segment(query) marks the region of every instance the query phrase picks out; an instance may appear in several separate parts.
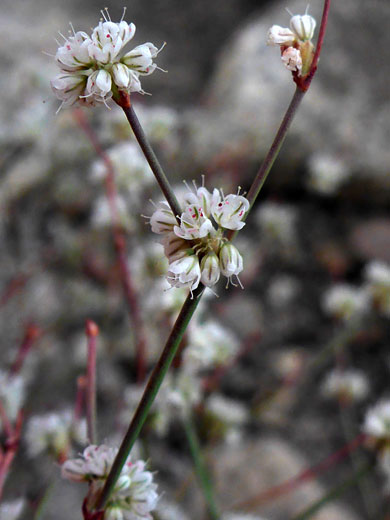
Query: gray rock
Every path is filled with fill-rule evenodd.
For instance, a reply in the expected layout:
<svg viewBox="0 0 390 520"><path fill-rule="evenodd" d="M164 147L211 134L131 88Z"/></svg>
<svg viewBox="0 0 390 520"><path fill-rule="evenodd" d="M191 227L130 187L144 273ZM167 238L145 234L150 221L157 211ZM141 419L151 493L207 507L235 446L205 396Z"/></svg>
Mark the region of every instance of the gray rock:
<svg viewBox="0 0 390 520"><path fill-rule="evenodd" d="M390 180L388 173L390 158L390 103L388 93L388 79L390 66L386 51L390 44L388 25L390 18L390 3L383 1L368 4L363 0L347 0L332 3L328 27L318 72L293 124L278 165L288 166L285 173L294 183L293 169L297 166L305 166L311 154L321 152L339 160L347 167L354 183L362 180L378 183L390 193ZM270 144L294 90L294 84L290 74L280 61L279 48L266 46L267 31L274 24L289 26L289 16L284 10L285 2L277 1L247 25L240 28L222 53L219 64L209 89L207 110L190 114L192 153L202 161L207 161L224 149L242 147L246 156L252 158L263 157ZM318 0L310 5L311 12L319 24L323 2ZM294 13L302 13L304 6L300 0L289 2L289 9Z"/></svg>

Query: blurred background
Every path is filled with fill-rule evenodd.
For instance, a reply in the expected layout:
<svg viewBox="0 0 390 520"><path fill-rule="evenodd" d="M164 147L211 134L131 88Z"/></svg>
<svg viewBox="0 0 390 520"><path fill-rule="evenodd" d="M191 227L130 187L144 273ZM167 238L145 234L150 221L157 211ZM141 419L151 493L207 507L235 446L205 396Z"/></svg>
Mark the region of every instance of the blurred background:
<svg viewBox="0 0 390 520"><path fill-rule="evenodd" d="M384 0L334 2L318 71L258 201L236 244L244 256L243 288L218 286L218 298L210 294L202 305L187 339L190 360L198 362L195 381L169 383L186 395L215 482L217 499L223 510L248 511L272 520L291 518L374 457L374 450L361 446L325 472L291 492L266 500L262 493L328 457L359 436L368 407L389 395L390 239L390 104L389 93L390 3ZM114 22L122 18L123 2L66 2L3 0L0 21L2 44L0 50L0 321L1 327L0 396L13 421L23 404L24 416L21 444L5 484L4 501L26 497L22 519L81 518L80 507L85 490L60 480L59 462L81 451L84 439L73 430L78 377L85 372L86 354L85 319L93 319L100 327L98 373L99 440L118 443L144 384L138 384L134 312L126 306L112 238L111 221L105 194L106 169L91 140L91 132L112 162L116 176L121 223L126 236L126 256L138 305L138 319L145 335L147 371L153 366L186 293L177 290L165 291L161 281L166 270L162 249L143 215L150 216L161 196L118 107L57 111L59 104L50 89L50 79L58 72L54 58L59 30L66 35L70 25L87 32L98 23L101 9L107 6ZM156 62L163 69L144 79L143 88L152 96L133 95L135 109L178 193L183 192L182 180L201 182L202 174L207 188L222 187L226 193L247 190L270 144L295 89L290 74L281 64L279 49L266 45L267 30L274 24L288 26L290 17L283 1L221 0L185 3L174 0L132 0L124 18L137 26L134 46L151 40L157 47L167 43ZM197 485L179 414L164 397L144 432L139 454L149 460L164 498L155 519L206 519L204 501ZM385 519L389 504L384 490L388 473L377 468L333 503L312 517L323 520ZM309 11L319 24L323 2L312 0ZM303 14L307 4L293 0L286 6L295 14ZM199 353L213 345L215 356L206 362ZM15 359L24 359L15 371Z"/></svg>

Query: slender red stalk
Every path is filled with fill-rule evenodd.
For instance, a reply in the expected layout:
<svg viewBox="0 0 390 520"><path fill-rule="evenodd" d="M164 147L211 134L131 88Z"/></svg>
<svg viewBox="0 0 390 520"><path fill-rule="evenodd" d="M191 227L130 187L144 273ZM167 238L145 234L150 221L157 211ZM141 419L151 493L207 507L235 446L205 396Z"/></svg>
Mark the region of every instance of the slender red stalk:
<svg viewBox="0 0 390 520"><path fill-rule="evenodd" d="M3 307L19 290L23 288L26 283L29 277L23 274L19 274L8 283L2 293L0 297L0 307Z"/></svg>
<svg viewBox="0 0 390 520"><path fill-rule="evenodd" d="M252 497L234 505L233 509L244 509L248 510L280 497L295 490L298 486L317 477L335 465L343 461L349 455L362 445L366 438L365 434L359 434L357 437L327 458L316 465L306 469L295 477L264 491L263 491Z"/></svg>
<svg viewBox="0 0 390 520"><path fill-rule="evenodd" d="M1 501L5 482L9 472L10 467L17 452L19 445L21 431L23 420L23 416L22 412L19 412L16 423L11 435L7 437L5 445L5 451L1 460L0 471L0 503Z"/></svg>
<svg viewBox="0 0 390 520"><path fill-rule="evenodd" d="M37 325L33 324L29 324L26 328L25 334L22 342L20 346L15 360L13 364L10 369L10 373L13 375L19 373L27 356L29 353L34 343L42 334L41 329Z"/></svg>
<svg viewBox="0 0 390 520"><path fill-rule="evenodd" d="M94 147L97 154L105 164L107 173L105 179L106 192L112 221L113 230L114 244L120 271L122 285L126 301L134 331L136 350L137 382L141 382L145 379L146 365L146 352L147 348L146 337L138 296L132 278L126 256L126 240L121 226L119 220L117 204L117 189L115 183L115 173L113 165L107 153L103 150L95 133L89 124L82 110L77 108L74 112L76 120Z"/></svg>
<svg viewBox="0 0 390 520"><path fill-rule="evenodd" d="M88 344L87 378L86 399L87 432L89 441L92 444L96 444L97 440L96 427L96 354L96 343L99 330L95 322L88 320L86 322L86 332Z"/></svg>
<svg viewBox="0 0 390 520"><path fill-rule="evenodd" d="M13 437L14 429L10 420L8 416L2 401L0 399L0 418L2 423L3 429L5 433L7 438Z"/></svg>

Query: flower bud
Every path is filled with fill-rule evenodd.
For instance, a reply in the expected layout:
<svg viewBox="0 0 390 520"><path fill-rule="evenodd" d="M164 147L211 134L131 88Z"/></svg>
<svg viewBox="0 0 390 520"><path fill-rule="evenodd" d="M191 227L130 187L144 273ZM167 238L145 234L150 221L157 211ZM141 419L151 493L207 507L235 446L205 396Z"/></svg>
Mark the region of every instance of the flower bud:
<svg viewBox="0 0 390 520"><path fill-rule="evenodd" d="M227 241L222 247L219 253L219 257L220 263L221 273L225 276L229 278L234 275L238 275L242 271L243 267L243 262L242 257L237 249L234 245Z"/></svg>
<svg viewBox="0 0 390 520"><path fill-rule="evenodd" d="M97 70L90 75L88 79L86 89L89 94L96 98L100 101L99 97L100 98L110 97L111 93L111 87L112 83L111 76L107 71L103 70Z"/></svg>
<svg viewBox="0 0 390 520"><path fill-rule="evenodd" d="M152 43L148 42L138 46L131 51L124 55L121 61L130 68L135 70L140 73L146 75L151 74L155 70L156 66L153 62L153 58L157 57L158 49Z"/></svg>
<svg viewBox="0 0 390 520"><path fill-rule="evenodd" d="M316 22L314 18L307 14L303 15L296 15L291 18L290 23L290 27L293 32L299 40L304 41L313 39L314 31L316 26Z"/></svg>
<svg viewBox="0 0 390 520"><path fill-rule="evenodd" d="M273 25L269 30L267 38L267 45L278 45L289 46L293 44L296 38L295 34L288 28L285 28L277 25Z"/></svg>
<svg viewBox="0 0 390 520"><path fill-rule="evenodd" d="M200 268L201 270L201 281L205 286L210 287L216 284L220 277L220 273L219 260L216 254L212 251L203 257Z"/></svg>
<svg viewBox="0 0 390 520"><path fill-rule="evenodd" d="M115 84L120 88L126 88L129 86L130 80L130 75L129 70L127 66L121 63L115 63L112 68L112 72Z"/></svg>
<svg viewBox="0 0 390 520"><path fill-rule="evenodd" d="M174 227L177 223L176 219L167 203L164 201L159 203L156 210L152 215L150 219L150 224L153 232L159 234L163 234L172 232Z"/></svg>

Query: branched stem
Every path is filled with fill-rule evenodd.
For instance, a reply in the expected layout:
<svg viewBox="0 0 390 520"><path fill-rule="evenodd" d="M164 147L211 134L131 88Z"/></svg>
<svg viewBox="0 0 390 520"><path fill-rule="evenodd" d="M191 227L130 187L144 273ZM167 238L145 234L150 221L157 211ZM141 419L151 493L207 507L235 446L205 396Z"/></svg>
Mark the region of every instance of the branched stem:
<svg viewBox="0 0 390 520"><path fill-rule="evenodd" d="M193 292L193 296L189 295L186 300L175 323L160 357L148 381L143 395L124 438L116 458L107 479L104 487L95 505L95 510L102 510L104 507L112 491L129 454L143 426L156 395L175 356L185 331L200 300L204 287L201 286Z"/></svg>
<svg viewBox="0 0 390 520"><path fill-rule="evenodd" d="M175 217L178 218L181 214L181 208L172 188L164 171L146 136L130 101L130 96L122 93L119 99L114 99L123 110L126 116L135 136L154 175Z"/></svg>
<svg viewBox="0 0 390 520"><path fill-rule="evenodd" d="M190 450L194 463L195 471L207 505L210 519L217 520L220 518L214 496L214 492L211 479L204 459L194 423L189 411L188 417L185 417L183 421L184 427Z"/></svg>

